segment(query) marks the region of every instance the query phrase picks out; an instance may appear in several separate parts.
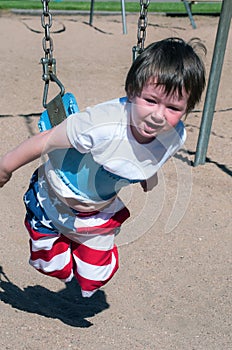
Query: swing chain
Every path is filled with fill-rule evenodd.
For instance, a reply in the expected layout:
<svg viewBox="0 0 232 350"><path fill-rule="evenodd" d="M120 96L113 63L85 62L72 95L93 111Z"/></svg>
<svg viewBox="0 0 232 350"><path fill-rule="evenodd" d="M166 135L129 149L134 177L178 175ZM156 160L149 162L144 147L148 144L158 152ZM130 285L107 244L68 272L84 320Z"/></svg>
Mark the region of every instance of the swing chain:
<svg viewBox="0 0 232 350"><path fill-rule="evenodd" d="M132 50L133 54L133 62L137 57L138 55L142 53L144 49L144 45L146 37L146 30L148 21L147 18L148 7L150 2L150 0L140 0L140 15L138 21L137 41L137 46L134 46Z"/></svg>
<svg viewBox="0 0 232 350"><path fill-rule="evenodd" d="M52 25L52 16L49 10L48 4L50 0L41 0L43 4L43 12L41 16L41 24L45 31L45 35L42 42L44 53L45 51L45 57L50 59L51 61L53 57L53 41L50 35L50 29Z"/></svg>
<svg viewBox="0 0 232 350"><path fill-rule="evenodd" d="M53 45L53 41L50 35L50 29L52 26L52 15L49 9L49 4L50 0L41 0L43 7L43 12L41 16L41 24L45 31L45 35L42 41L42 46L45 54L45 58L41 58L41 62L43 66L43 73L42 78L45 82L43 97L43 106L47 109L47 101L49 82L51 81L56 83L59 87L61 91L60 92L61 96L63 96L65 91L63 85L57 77L56 74L56 61L53 55L54 46Z"/></svg>

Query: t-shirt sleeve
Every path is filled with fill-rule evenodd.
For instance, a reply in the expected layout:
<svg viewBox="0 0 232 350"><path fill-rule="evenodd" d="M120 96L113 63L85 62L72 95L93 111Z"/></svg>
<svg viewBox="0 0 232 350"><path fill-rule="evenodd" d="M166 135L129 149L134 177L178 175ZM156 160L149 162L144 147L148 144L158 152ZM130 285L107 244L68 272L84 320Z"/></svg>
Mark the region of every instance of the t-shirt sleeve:
<svg viewBox="0 0 232 350"><path fill-rule="evenodd" d="M177 147L176 152L183 146L186 140L187 136L186 130L183 122L181 121L180 120L175 129L179 137L179 143Z"/></svg>
<svg viewBox="0 0 232 350"><path fill-rule="evenodd" d="M170 157L174 156L176 152L178 152L180 148L184 145L186 138L186 131L184 125L182 121L179 121L179 122L174 129L173 127L169 132L158 135L157 139L160 143L165 151L164 157L163 158L162 163L166 162Z"/></svg>
<svg viewBox="0 0 232 350"><path fill-rule="evenodd" d="M186 130L184 125L182 121L179 121L179 122L175 128L173 130L173 138L171 144L169 148L169 158L173 156L181 149L185 142L187 137Z"/></svg>
<svg viewBox="0 0 232 350"><path fill-rule="evenodd" d="M72 146L82 153L87 153L92 149L93 145L93 141L91 133L91 130L93 126L90 113L89 114L87 111L83 112L75 113L67 118L67 126L66 133L67 131L67 136Z"/></svg>
<svg viewBox="0 0 232 350"><path fill-rule="evenodd" d="M88 107L84 112L80 112L72 115L67 118L67 136L72 146L82 153L95 152L99 147L103 147L103 145L107 145L107 142L114 137L115 128L118 124L120 115L118 116L117 110L114 105L101 104L93 107Z"/></svg>
<svg viewBox="0 0 232 350"><path fill-rule="evenodd" d="M80 153L86 153L90 152L97 146L109 138L109 134L107 132L107 125L109 122L109 112L106 107L96 106L94 107L89 107L83 112L77 113L72 115L68 117L67 126L67 135L69 140L73 147L77 149Z"/></svg>

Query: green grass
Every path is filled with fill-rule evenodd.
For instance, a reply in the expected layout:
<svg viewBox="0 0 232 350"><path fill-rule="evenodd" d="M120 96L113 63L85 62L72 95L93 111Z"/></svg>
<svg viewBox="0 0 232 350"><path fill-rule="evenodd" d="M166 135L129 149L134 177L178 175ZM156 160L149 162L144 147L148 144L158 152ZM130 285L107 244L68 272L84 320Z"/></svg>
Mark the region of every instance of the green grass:
<svg viewBox="0 0 232 350"><path fill-rule="evenodd" d="M51 0L49 3L49 10L83 10L90 11L90 1L83 2L79 1L68 1L64 0L60 1ZM41 0L35 0L27 1L17 0L13 1L7 0L0 0L0 9L4 10L17 9L38 9L42 11L42 5ZM148 9L148 12L181 13L186 13L185 7L183 3L180 1L175 3L167 2L162 3L156 2L151 2ZM221 3L200 3L192 5L192 13L200 13L209 14L220 13L221 7ZM95 1L94 8L95 11L121 11L121 1L116 1L112 2L112 1L107 2ZM125 4L126 12L139 12L140 8L140 1L136 2L130 2L126 1Z"/></svg>

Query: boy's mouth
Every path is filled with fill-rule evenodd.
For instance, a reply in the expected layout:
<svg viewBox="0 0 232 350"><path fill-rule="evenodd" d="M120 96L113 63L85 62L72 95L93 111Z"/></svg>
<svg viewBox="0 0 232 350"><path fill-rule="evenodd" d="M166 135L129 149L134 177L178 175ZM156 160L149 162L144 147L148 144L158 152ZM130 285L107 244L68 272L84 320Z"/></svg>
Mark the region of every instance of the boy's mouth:
<svg viewBox="0 0 232 350"><path fill-rule="evenodd" d="M145 124L148 129L152 131L152 130L154 131L159 129L163 127L165 123L164 122L160 123L152 123L148 121L146 121Z"/></svg>

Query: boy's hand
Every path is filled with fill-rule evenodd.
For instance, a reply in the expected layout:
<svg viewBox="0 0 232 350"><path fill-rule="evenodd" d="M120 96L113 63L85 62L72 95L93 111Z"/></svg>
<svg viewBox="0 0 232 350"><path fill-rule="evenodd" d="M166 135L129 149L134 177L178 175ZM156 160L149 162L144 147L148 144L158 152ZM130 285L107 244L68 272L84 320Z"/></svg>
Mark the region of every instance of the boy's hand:
<svg viewBox="0 0 232 350"><path fill-rule="evenodd" d="M157 187L158 181L158 177L156 172L152 177L147 180L145 180L141 181L141 185L145 193L146 192L151 191L156 185Z"/></svg>
<svg viewBox="0 0 232 350"><path fill-rule="evenodd" d="M0 161L0 188L4 186L10 179L12 175L12 173L7 172L2 165L1 158Z"/></svg>

